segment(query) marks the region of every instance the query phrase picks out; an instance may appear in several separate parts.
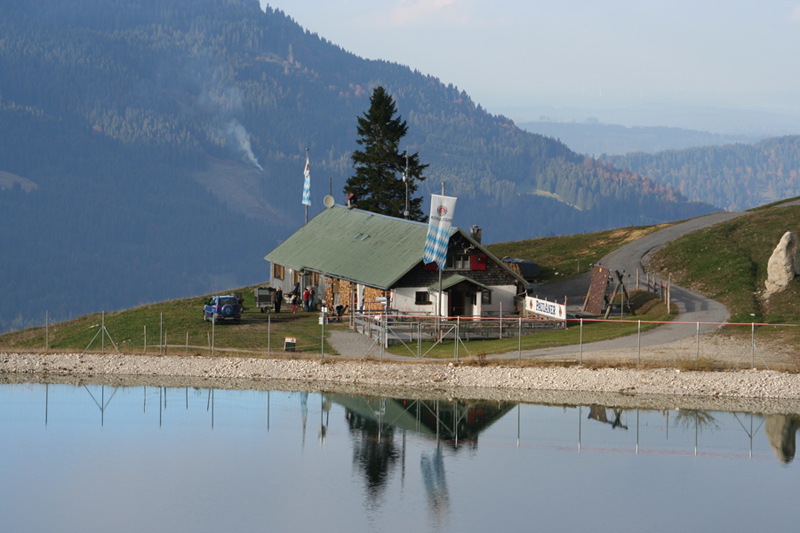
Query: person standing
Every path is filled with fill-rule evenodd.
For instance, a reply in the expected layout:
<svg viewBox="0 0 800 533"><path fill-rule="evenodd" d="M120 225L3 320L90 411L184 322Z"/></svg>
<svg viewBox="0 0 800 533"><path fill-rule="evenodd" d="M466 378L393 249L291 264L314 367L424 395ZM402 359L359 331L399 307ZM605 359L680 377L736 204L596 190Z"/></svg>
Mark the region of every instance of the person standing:
<svg viewBox="0 0 800 533"><path fill-rule="evenodd" d="M310 311L310 292L308 287L306 287L303 293L303 305L305 313Z"/></svg>
<svg viewBox="0 0 800 533"><path fill-rule="evenodd" d="M279 313L280 311L281 306L283 298L283 293L282 288L278 287L274 294L274 307L275 313Z"/></svg>
<svg viewBox="0 0 800 533"><path fill-rule="evenodd" d="M293 310L292 313L294 314L296 311L297 305L299 301L300 291L299 286L299 282L297 282L294 287L291 293L291 302L293 306Z"/></svg>

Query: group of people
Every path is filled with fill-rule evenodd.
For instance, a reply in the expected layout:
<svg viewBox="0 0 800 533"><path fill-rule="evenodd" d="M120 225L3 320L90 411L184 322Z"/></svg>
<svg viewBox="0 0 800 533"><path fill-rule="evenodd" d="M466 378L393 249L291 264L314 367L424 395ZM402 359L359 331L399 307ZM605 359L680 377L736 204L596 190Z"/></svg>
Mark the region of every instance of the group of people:
<svg viewBox="0 0 800 533"><path fill-rule="evenodd" d="M315 293L314 288L309 286L302 293L302 302L304 311L309 312L313 310ZM290 295L290 299L289 300L293 307L292 311L294 314L301 299L300 284L296 283ZM279 286L274 293L274 311L279 314L283 301L283 291Z"/></svg>

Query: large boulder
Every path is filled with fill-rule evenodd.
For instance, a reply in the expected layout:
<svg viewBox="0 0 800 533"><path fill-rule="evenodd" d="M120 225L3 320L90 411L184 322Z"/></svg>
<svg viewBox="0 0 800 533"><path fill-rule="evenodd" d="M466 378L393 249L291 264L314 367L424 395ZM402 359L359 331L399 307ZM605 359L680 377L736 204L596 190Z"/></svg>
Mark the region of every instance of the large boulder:
<svg viewBox="0 0 800 533"><path fill-rule="evenodd" d="M765 283L768 294L777 292L786 288L795 275L800 274L800 257L798 253L800 246L798 238L794 233L787 231L783 236L769 259L767 268L768 278Z"/></svg>

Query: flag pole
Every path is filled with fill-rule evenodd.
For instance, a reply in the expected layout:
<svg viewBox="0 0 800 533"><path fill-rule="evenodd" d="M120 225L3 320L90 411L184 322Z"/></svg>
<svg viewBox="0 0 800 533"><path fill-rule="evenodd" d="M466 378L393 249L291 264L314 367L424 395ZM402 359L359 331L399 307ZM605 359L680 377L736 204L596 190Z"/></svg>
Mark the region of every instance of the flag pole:
<svg viewBox="0 0 800 533"><path fill-rule="evenodd" d="M305 173L306 179L308 179L309 171L309 148L306 148L306 155L307 157ZM309 206L308 203L304 202L305 206L305 222L307 225L308 221L308 210Z"/></svg>
<svg viewBox="0 0 800 533"><path fill-rule="evenodd" d="M438 300L439 304L439 314L438 312L439 317L442 317L442 296L443 298L442 289L442 273L443 269L441 267L439 270L439 280L438 278L439 285L439 296ZM445 182L442 182L442 196L446 195L445 194ZM445 263L446 265L446 258ZM441 328L440 333L441 335Z"/></svg>
<svg viewBox="0 0 800 533"><path fill-rule="evenodd" d="M408 167L409 163L408 158L408 153L406 149L405 160L406 158L406 163L405 170L403 174L403 181L405 185L405 203L404 218L408 219L410 214L409 209L408 172Z"/></svg>

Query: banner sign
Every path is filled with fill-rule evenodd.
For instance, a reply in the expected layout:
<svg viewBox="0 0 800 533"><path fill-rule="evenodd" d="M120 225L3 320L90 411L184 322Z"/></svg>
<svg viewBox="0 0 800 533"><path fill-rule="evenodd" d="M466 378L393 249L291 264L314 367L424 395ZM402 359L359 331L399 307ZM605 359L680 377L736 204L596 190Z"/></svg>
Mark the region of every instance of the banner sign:
<svg viewBox="0 0 800 533"><path fill-rule="evenodd" d="M525 309L530 312L538 315L561 320L566 320L566 305L552 302L532 297L526 295L525 302Z"/></svg>
<svg viewBox="0 0 800 533"><path fill-rule="evenodd" d="M431 208L427 235L424 248L423 261L426 264L435 262L441 270L445 269L446 259L451 227L453 219L453 213L457 198L446 196L433 194L431 201Z"/></svg>

